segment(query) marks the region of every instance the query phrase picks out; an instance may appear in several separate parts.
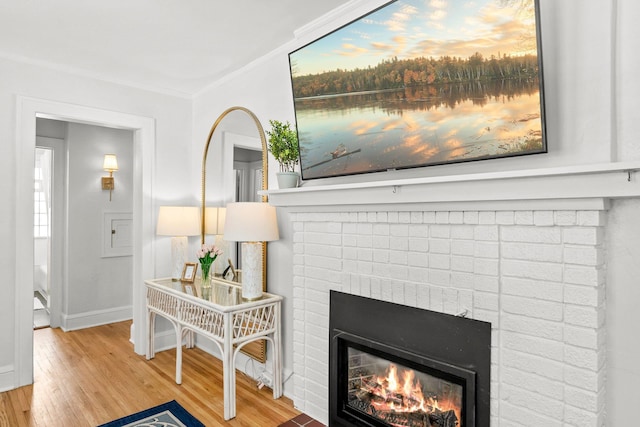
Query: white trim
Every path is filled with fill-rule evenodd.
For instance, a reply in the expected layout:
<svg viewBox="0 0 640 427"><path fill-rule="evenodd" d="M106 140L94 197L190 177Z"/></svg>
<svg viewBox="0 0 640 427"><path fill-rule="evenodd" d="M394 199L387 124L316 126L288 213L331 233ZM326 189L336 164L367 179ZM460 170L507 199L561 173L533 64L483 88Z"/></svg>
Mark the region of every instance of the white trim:
<svg viewBox="0 0 640 427"><path fill-rule="evenodd" d="M295 189L271 190L259 194L268 194L270 203L275 206L359 206L392 205L395 211L398 205L419 203L428 204L439 203L456 204L465 203L465 209L470 209L469 203L480 203L483 207L489 202L517 202L554 201L554 203L566 204L567 200L603 198L640 197L640 178L637 173L640 168L640 162L627 162L502 172L481 173L451 176L445 176L352 183L343 183L332 185L313 185L313 183Z"/></svg>
<svg viewBox="0 0 640 427"><path fill-rule="evenodd" d="M26 214L33 211L33 165L36 136L36 117L45 117L74 122L132 130L134 134L133 212L134 236L134 257L132 282L133 290L132 302L134 323L139 323L141 327L134 329L134 351L139 354L146 354L145 325L145 296L143 282L143 277L153 277L155 269L152 243L154 236L152 221L152 183L154 164L155 120L151 118L52 101L21 96L17 96L16 103L16 223L15 338L14 366L15 372L13 383L14 389L33 382L33 245L33 215Z"/></svg>
<svg viewBox="0 0 640 427"><path fill-rule="evenodd" d="M62 315L61 329L66 332L76 330L98 326L132 319L132 306L126 306L111 309L90 311L89 312L71 315Z"/></svg>

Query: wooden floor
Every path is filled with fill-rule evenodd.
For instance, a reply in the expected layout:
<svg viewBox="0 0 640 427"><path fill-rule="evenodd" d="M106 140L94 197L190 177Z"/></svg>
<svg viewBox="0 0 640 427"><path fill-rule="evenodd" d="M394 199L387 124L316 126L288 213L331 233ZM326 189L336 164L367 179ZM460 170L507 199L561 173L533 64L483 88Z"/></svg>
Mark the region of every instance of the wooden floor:
<svg viewBox="0 0 640 427"><path fill-rule="evenodd" d="M183 351L183 385L175 385L175 350L157 352L155 358L149 361L134 353L132 344L128 341L130 322L122 322L93 328L65 333L58 329L42 329L34 331L34 384L0 394L0 427L43 426L95 426L174 399L207 426L229 426L274 427L300 414L294 409L291 401L284 397L274 401L271 389L258 390L254 381L238 371L237 378L237 417L227 422L223 418L222 367L219 360L196 348Z"/></svg>

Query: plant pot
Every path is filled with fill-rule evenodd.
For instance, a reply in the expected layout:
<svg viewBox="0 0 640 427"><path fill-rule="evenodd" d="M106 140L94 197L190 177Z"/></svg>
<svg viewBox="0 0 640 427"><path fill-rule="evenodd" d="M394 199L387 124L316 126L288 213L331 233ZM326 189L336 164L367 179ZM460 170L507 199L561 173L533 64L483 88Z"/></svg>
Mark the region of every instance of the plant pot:
<svg viewBox="0 0 640 427"><path fill-rule="evenodd" d="M278 185L279 189L295 188L298 187L299 179L299 172L279 172L275 175L277 176Z"/></svg>

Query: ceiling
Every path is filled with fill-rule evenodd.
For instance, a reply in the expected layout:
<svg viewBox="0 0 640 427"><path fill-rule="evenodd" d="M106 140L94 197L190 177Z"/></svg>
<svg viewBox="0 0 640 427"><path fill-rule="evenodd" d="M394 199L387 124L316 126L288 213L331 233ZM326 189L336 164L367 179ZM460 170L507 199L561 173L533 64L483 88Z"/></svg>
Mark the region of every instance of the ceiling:
<svg viewBox="0 0 640 427"><path fill-rule="evenodd" d="M244 66L294 38L294 31L348 1L342 0L304 1L298 0L107 0L0 0L0 57L41 65L106 80L184 96L192 96L222 77Z"/></svg>

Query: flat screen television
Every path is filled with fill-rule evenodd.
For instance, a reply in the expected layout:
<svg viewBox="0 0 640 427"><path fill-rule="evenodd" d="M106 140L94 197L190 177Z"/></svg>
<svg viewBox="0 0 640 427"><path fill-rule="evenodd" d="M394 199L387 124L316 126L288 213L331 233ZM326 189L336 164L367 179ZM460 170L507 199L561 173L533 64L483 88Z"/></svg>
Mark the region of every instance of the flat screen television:
<svg viewBox="0 0 640 427"><path fill-rule="evenodd" d="M289 58L296 124L300 149L301 171L304 180L542 153L547 151L545 128L538 0L401 0L391 2L290 53Z"/></svg>

